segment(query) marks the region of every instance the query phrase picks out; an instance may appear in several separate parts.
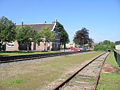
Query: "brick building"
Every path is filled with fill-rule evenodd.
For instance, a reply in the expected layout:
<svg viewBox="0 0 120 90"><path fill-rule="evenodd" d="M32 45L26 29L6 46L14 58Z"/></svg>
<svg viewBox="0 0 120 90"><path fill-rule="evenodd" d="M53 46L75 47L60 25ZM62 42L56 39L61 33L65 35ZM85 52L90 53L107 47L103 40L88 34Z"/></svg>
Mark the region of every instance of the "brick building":
<svg viewBox="0 0 120 90"><path fill-rule="evenodd" d="M57 26L55 21L54 23L48 24L49 23L37 24L25 24L21 23L25 26L31 26L34 30L38 31L42 30L46 27L47 27L53 32L56 34L56 39L52 42L48 43L48 50L59 50L60 48L60 35L57 29ZM15 42L7 43L6 46L6 51L19 51L18 47L20 46L18 45L17 41L13 41ZM35 49L34 46L34 42L31 42L31 50L35 50L40 51L44 50L45 48L44 42L40 42L39 46L38 44L35 45ZM24 51L26 47L24 46L22 46L22 47ZM22 25L18 25L16 26L20 26Z"/></svg>

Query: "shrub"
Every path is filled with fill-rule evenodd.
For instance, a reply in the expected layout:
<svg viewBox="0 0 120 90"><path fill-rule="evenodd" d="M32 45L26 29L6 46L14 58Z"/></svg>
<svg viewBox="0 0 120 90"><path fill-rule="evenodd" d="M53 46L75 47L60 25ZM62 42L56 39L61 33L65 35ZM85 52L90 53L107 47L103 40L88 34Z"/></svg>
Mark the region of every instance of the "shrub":
<svg viewBox="0 0 120 90"><path fill-rule="evenodd" d="M108 50L113 50L115 47L115 43L108 40L104 40L103 42L99 43L99 45L95 46L94 49L95 51L100 50L105 50L103 51Z"/></svg>
<svg viewBox="0 0 120 90"><path fill-rule="evenodd" d="M98 45L94 47L95 52L96 51L99 50L107 50L107 47L102 45Z"/></svg>

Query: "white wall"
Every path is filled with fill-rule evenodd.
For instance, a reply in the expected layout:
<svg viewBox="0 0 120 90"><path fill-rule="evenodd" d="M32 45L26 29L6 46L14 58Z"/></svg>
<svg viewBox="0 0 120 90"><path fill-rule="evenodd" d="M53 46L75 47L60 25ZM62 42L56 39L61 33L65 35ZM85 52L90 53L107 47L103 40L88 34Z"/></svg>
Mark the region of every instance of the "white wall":
<svg viewBox="0 0 120 90"><path fill-rule="evenodd" d="M117 45L115 46L116 50L120 50L120 45Z"/></svg>

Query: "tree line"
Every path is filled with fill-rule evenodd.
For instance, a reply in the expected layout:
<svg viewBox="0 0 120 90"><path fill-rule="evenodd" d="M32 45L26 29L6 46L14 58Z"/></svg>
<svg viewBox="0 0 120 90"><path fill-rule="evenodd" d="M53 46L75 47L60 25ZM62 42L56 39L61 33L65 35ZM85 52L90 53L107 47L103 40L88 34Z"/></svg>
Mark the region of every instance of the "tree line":
<svg viewBox="0 0 120 90"><path fill-rule="evenodd" d="M22 45L27 45L27 50L31 50L30 49L31 42L34 42L34 46L33 49L36 50L36 44L40 45L40 42L44 42L45 46L45 48L43 49L47 50L47 44L50 42L54 41L56 37L56 32L52 32L48 27L46 27L42 30L38 31L34 30L35 29L30 26L22 25L16 26L16 24L12 22L12 21L7 18L3 16L3 17L0 18L0 51L3 50L5 50L5 47L6 43L11 42L17 40L19 45L19 49L20 49ZM74 36L74 39L73 40L76 45L80 45L79 46L84 48L86 44L88 47L92 47L93 39L89 37L89 30L85 28L81 28L83 29L77 31ZM66 48L66 43L69 43L69 36L65 29L64 28L62 24L57 21L56 22L56 30L57 28L59 35L60 33L60 44L65 46L63 47ZM93 48L95 49L93 50L101 50L114 49L115 45L116 43L116 45L120 44L120 41L116 41L115 43L108 40L104 40L106 41L101 42Z"/></svg>
<svg viewBox="0 0 120 90"><path fill-rule="evenodd" d="M92 38L89 37L89 30L85 28L81 28L83 29L79 30L76 32L73 40L74 42L75 43L81 47L85 47L86 43L88 46L88 47L92 47L92 43L94 43ZM113 42L109 40L105 40L101 42L100 42L92 48L96 51L99 50L114 50L115 49L115 45L120 45L120 41L117 41Z"/></svg>
<svg viewBox="0 0 120 90"><path fill-rule="evenodd" d="M54 41L56 37L56 34L53 32L47 27L46 27L42 30L38 31L34 30L35 29L30 26L23 26L25 25L16 26L16 24L12 22L12 21L7 18L3 16L3 17L0 18L0 50L5 50L6 44L7 42L11 42L17 40L19 45L19 50L21 45L22 46L24 44L28 45L27 46L27 50L30 50L30 46L31 42L34 42L34 47L37 43L38 44L41 42L45 42L45 46L47 46L47 43ZM58 31L61 37L60 36L60 41L62 45L64 45L69 42L69 37L63 26L63 25L58 22L56 22ZM44 48L47 49L47 48L48 47ZM34 48L35 50L35 47Z"/></svg>
<svg viewBox="0 0 120 90"><path fill-rule="evenodd" d="M95 51L100 50L105 50L103 51L108 50L114 50L115 48L115 43L111 41L107 40L104 40L104 41L97 43L99 44L95 46L94 49Z"/></svg>

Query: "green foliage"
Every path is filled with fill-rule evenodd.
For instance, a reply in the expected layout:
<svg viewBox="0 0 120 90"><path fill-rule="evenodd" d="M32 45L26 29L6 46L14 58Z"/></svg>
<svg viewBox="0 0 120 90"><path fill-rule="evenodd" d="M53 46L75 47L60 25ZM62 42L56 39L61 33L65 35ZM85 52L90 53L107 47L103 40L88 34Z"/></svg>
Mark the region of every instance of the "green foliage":
<svg viewBox="0 0 120 90"><path fill-rule="evenodd" d="M109 40L105 40L101 43L104 45L109 45L111 42Z"/></svg>
<svg viewBox="0 0 120 90"><path fill-rule="evenodd" d="M14 23L10 20L3 16L4 17L0 18L0 41L3 42L8 42L16 40L15 39L15 34L16 36L15 29L16 27Z"/></svg>
<svg viewBox="0 0 120 90"><path fill-rule="evenodd" d="M52 31L47 27L46 27L41 31L39 33L44 40L45 42L49 42L55 40L56 35L55 34L54 32L50 32Z"/></svg>
<svg viewBox="0 0 120 90"><path fill-rule="evenodd" d="M96 45L94 49L95 51L100 50L107 50L108 49L107 46L101 45L97 45L97 47Z"/></svg>
<svg viewBox="0 0 120 90"><path fill-rule="evenodd" d="M23 80L12 80L8 82L8 84L13 85L25 83L25 81Z"/></svg>
<svg viewBox="0 0 120 90"><path fill-rule="evenodd" d="M42 41L41 37L42 39L43 32L37 31L35 31L32 27L28 26L18 26L16 30L17 36L16 34L16 38L19 44L19 49L21 49L26 50L26 46L27 46L27 51L29 49L30 51L31 47L30 48L31 45L31 41L35 42L34 43L34 49L36 48L36 44L37 42L38 44ZM23 47L25 48L22 48Z"/></svg>
<svg viewBox="0 0 120 90"><path fill-rule="evenodd" d="M89 37L89 33L87 29L86 28L82 28L82 29L77 31L75 35L73 40L76 44L81 45L87 44L92 45L90 44L94 41L90 38Z"/></svg>
<svg viewBox="0 0 120 90"><path fill-rule="evenodd" d="M31 42L34 35L33 36L34 32L32 28L33 27L27 26L18 26L16 29L16 39L18 42L19 46L19 50L31 50Z"/></svg>
<svg viewBox="0 0 120 90"><path fill-rule="evenodd" d="M60 40L62 44L70 43L69 42L69 38L67 37L69 37L66 31L61 31L61 40Z"/></svg>
<svg viewBox="0 0 120 90"><path fill-rule="evenodd" d="M115 44L118 45L120 44L120 41L116 41Z"/></svg>
<svg viewBox="0 0 120 90"><path fill-rule="evenodd" d="M16 38L19 43L31 42L30 41L31 37L32 39L33 29L29 26L18 26L16 30Z"/></svg>
<svg viewBox="0 0 120 90"><path fill-rule="evenodd" d="M64 28L63 25L58 22L56 22L57 26L57 29L60 34L60 41L62 45L63 45L67 43L69 43L69 38L68 34Z"/></svg>
<svg viewBox="0 0 120 90"><path fill-rule="evenodd" d="M38 44L42 41L41 37L42 39L42 33L39 31L33 31L32 40L34 43L38 43Z"/></svg>
<svg viewBox="0 0 120 90"><path fill-rule="evenodd" d="M95 51L100 50L110 50L108 49L113 50L115 46L114 42L112 42L108 40L104 40L103 42L99 43L99 45L95 46L94 49Z"/></svg>
<svg viewBox="0 0 120 90"><path fill-rule="evenodd" d="M54 32L50 32L52 31L47 27L45 27L41 32L40 30L40 34L42 38L42 39L45 43L44 42L45 46L44 51L47 51L47 46L48 48L47 43L48 43L54 40L55 40L56 36Z"/></svg>
<svg viewBox="0 0 120 90"><path fill-rule="evenodd" d="M88 43L89 47L92 47L92 43L94 43L94 42L92 38L89 38Z"/></svg>
<svg viewBox="0 0 120 90"><path fill-rule="evenodd" d="M1 50L5 51L6 47L6 45L1 43L0 44L0 51L3 51Z"/></svg>

